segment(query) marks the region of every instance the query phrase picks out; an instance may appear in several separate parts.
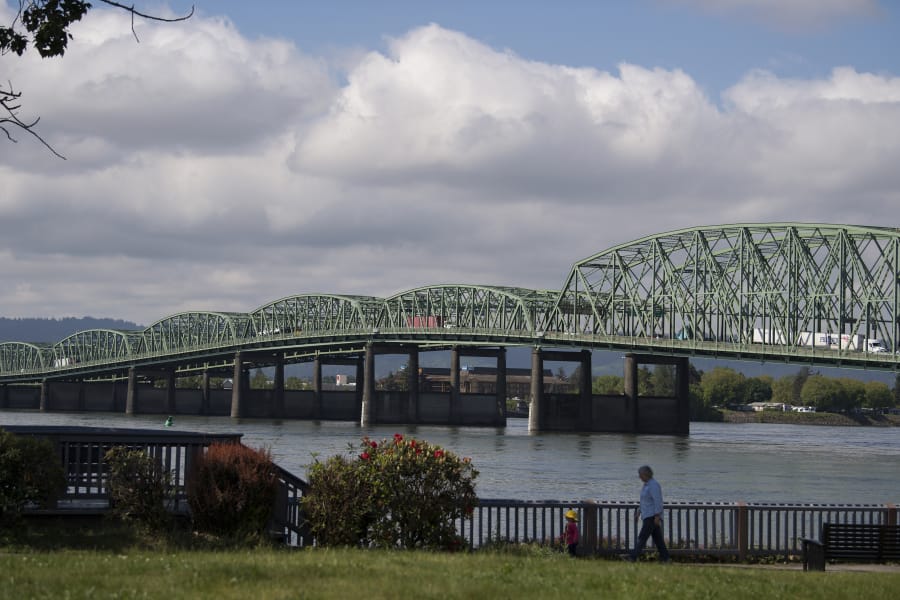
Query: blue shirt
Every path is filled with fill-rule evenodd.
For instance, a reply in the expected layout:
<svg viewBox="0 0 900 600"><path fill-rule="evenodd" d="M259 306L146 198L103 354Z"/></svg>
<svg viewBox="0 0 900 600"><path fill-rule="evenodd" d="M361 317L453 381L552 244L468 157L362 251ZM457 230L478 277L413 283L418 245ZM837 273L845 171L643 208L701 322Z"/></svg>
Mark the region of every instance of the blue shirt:
<svg viewBox="0 0 900 600"><path fill-rule="evenodd" d="M663 500L661 487L655 479L651 478L643 486L640 495L640 513L642 519L652 518L656 515L662 516L663 510Z"/></svg>

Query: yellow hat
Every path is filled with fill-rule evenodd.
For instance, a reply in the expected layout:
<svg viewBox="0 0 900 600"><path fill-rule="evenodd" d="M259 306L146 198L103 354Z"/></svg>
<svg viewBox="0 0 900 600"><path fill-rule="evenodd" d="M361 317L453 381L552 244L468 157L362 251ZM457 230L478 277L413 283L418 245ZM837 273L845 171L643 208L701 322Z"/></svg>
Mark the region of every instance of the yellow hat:
<svg viewBox="0 0 900 600"><path fill-rule="evenodd" d="M575 510L570 509L564 514L565 518L570 519L576 521L578 521L578 516Z"/></svg>

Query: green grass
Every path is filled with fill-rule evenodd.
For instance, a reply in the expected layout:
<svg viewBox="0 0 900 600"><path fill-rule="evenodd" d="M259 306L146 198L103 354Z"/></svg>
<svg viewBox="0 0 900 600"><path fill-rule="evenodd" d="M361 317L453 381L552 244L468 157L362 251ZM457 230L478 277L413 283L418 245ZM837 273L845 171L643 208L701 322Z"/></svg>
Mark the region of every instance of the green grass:
<svg viewBox="0 0 900 600"><path fill-rule="evenodd" d="M386 598L482 598L547 599L596 598L637 600L675 598L784 599L894 598L900 586L900 573L843 572L805 573L796 571L726 566L642 563L634 564L599 559L570 559L565 555L542 552L512 554L491 552L462 554L321 549L293 551L268 548L220 550L154 550L138 549L107 551L72 549L42 551L16 547L0 551L0 598L163 598L169 600L184 598L254 598L359 598L367 600Z"/></svg>

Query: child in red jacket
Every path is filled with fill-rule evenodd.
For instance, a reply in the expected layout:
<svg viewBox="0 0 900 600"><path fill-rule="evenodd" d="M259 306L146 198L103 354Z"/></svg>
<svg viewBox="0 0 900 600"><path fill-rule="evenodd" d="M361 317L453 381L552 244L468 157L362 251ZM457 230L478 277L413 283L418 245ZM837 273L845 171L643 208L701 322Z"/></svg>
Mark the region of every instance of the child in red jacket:
<svg viewBox="0 0 900 600"><path fill-rule="evenodd" d="M579 532L577 522L577 515L576 511L570 509L565 514L566 524L565 529L560 539L566 546L569 554L574 557L576 556L576 551L579 538Z"/></svg>

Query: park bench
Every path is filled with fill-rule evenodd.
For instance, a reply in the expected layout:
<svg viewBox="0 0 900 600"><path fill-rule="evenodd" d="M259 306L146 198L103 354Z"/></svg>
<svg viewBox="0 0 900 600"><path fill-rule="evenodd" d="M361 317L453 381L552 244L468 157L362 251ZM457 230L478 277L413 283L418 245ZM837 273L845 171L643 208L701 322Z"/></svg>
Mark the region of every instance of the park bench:
<svg viewBox="0 0 900 600"><path fill-rule="evenodd" d="M853 562L879 562L900 561L900 525L845 523L823 523L820 540L806 539L802 540L804 570L824 570L827 560L843 560Z"/></svg>

